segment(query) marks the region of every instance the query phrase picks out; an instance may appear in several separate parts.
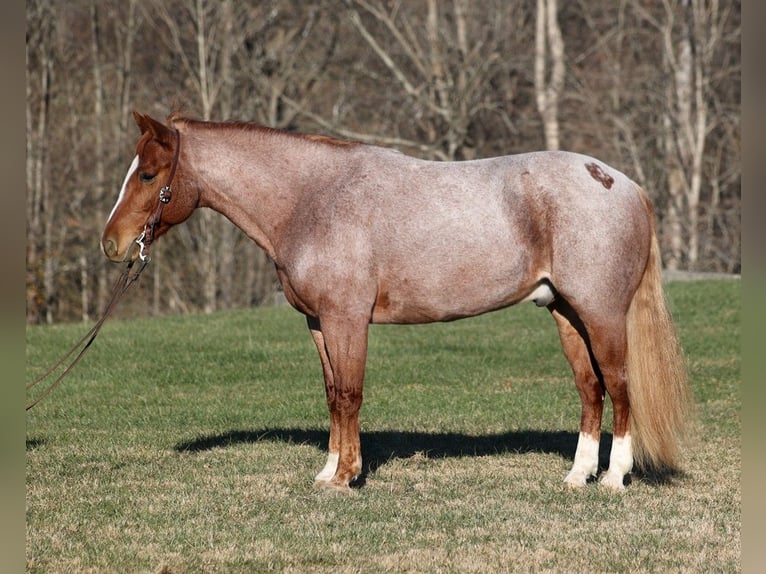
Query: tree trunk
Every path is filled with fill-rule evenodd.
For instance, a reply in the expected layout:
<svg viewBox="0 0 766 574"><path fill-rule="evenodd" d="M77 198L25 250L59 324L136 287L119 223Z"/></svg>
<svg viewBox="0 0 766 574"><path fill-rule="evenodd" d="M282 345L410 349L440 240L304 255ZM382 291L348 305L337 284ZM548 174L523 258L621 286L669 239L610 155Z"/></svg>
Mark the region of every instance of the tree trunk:
<svg viewBox="0 0 766 574"><path fill-rule="evenodd" d="M669 89L665 124L669 170L670 207L668 217L670 232L670 253L669 266L679 266L685 254L685 267L693 270L698 266L700 251L699 206L703 179L703 163L709 126L707 93L709 82L709 70L714 49L721 35L717 0L706 2L690 2L683 0L681 5L666 4L666 23L663 31L666 63L673 81L675 90ZM675 15L679 6L681 18L680 33L676 42L673 35ZM684 236L686 240L686 249L682 249Z"/></svg>
<svg viewBox="0 0 766 574"><path fill-rule="evenodd" d="M44 316L50 318L45 309L48 295L42 282L42 268L50 254L44 251L40 252L41 235L45 235L43 224L43 213L54 210L52 206L44 206L44 182L47 157L48 127L48 110L50 99L50 84L52 64L49 39L46 29L41 25L37 48L39 60L39 77L27 73L27 153L26 160L27 182L27 317L29 322L39 322ZM31 79L38 77L38 108L35 113L31 107ZM40 21L45 21L45 16L39 16Z"/></svg>
<svg viewBox="0 0 766 574"><path fill-rule="evenodd" d="M105 180L104 153L104 86L101 68L101 59L99 42L100 38L100 29L98 15L97 0L91 0L90 8L91 14L91 41L93 85L94 125L94 147L93 154L95 185L94 192L96 205L103 205L105 193L104 186ZM97 276L97 310L99 314L103 313L109 294L109 290L105 266L99 264ZM82 318L85 322L89 317L88 309L82 308ZM81 264L88 266L87 256L83 255L80 259ZM100 209L98 214L105 218L106 214ZM81 272L88 273L87 268ZM81 300L87 302L87 297Z"/></svg>
<svg viewBox="0 0 766 574"><path fill-rule="evenodd" d="M557 0L537 0L535 56L535 69L534 78L537 108L542 118L546 150L556 150L560 148L558 111L559 99L563 89L565 76L564 57L564 44L557 18L558 14ZM550 76L548 79L548 53L550 49Z"/></svg>

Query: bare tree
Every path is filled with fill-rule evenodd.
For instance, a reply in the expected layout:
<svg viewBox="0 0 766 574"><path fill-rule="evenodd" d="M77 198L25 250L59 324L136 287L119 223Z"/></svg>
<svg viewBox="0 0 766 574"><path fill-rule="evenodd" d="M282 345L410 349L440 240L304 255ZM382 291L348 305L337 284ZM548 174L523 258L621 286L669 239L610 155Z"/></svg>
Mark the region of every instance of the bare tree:
<svg viewBox="0 0 766 574"><path fill-rule="evenodd" d="M53 287L53 260L51 252L51 229L47 224L52 216L52 208L49 204L49 190L47 170L48 141L47 137L52 75L54 66L53 57L53 38L55 22L54 8L46 2L28 2L27 7L28 30L26 58L28 70L37 72L26 75L26 94L27 149L26 160L27 186L27 277L26 284L28 320L33 321L44 319L50 323L53 317L50 305Z"/></svg>
<svg viewBox="0 0 766 574"><path fill-rule="evenodd" d="M721 10L717 1L664 0L665 19L656 24L661 32L664 58L663 63L668 77L665 109L663 119L669 202L665 216L669 237L669 256L666 262L667 268L676 269L682 266L695 269L698 264L700 249L700 199L703 181L703 163L708 135L715 126L715 118L710 112L711 99L710 86L711 65L722 37L726 15Z"/></svg>
<svg viewBox="0 0 766 574"><path fill-rule="evenodd" d="M103 204L106 194L104 132L105 128L104 91L104 81L102 72L101 35L97 0L90 0L91 42L91 59L93 79L93 90L92 95L95 130L93 157L95 179L94 194L96 202ZM88 259L84 249L79 258L81 273L82 317L85 322L89 317L89 293L88 276L89 270ZM106 304L107 294L107 285L106 274L102 265L98 274L99 312L102 312Z"/></svg>
<svg viewBox="0 0 766 574"><path fill-rule="evenodd" d="M465 0L455 0L451 5L428 0L425 13L405 4L376 2L355 0L348 9L348 16L354 27L388 72L406 100L411 119L424 136L427 146L414 139L398 137L393 141L380 137L378 141L419 149L436 158L447 160L472 157L476 154L469 140L469 128L479 112L485 108L486 100L482 88L498 71L500 33L495 27L503 23L503 11L495 6L480 11ZM490 14L491 25L477 27L479 15ZM367 140L374 139L355 133L351 135ZM475 25L469 26L469 17ZM421 33L425 29L425 39Z"/></svg>
<svg viewBox="0 0 766 574"><path fill-rule="evenodd" d="M161 1L155 1L152 9L162 23L160 36L166 38L170 49L179 59L198 96L202 118L208 121L216 108L221 116L230 114L232 107L232 62L234 50L241 45L240 31L235 27L235 4L230 0L214 3L201 0L190 0L172 5ZM234 274L233 257L234 252L233 243L236 232L228 221L211 212L203 211L195 215L190 223L203 240L199 245L199 256L195 258L203 287L203 310L207 313L213 312L218 306L219 293L231 294L231 280ZM186 41L190 36L195 42ZM223 280L223 288L219 291Z"/></svg>
<svg viewBox="0 0 766 574"><path fill-rule="evenodd" d="M565 75L564 52L564 44L558 21L558 11L557 0L537 0L535 44L535 85L537 109L542 117L546 148L550 150L560 149L560 132L558 114L559 101L564 85Z"/></svg>
<svg viewBox="0 0 766 574"><path fill-rule="evenodd" d="M260 3L245 24L243 32L246 48L237 54L237 65L242 71L238 79L241 88L249 90L250 97L240 101L247 116L270 127L288 129L293 125L300 110L311 105L309 100L316 97L316 89L335 53L338 39L338 22L329 2L321 1L307 5L302 2ZM276 4L286 4L290 9L277 9Z"/></svg>
<svg viewBox="0 0 766 574"><path fill-rule="evenodd" d="M733 3L719 6L716 2L667 2L652 4L631 0L621 0L611 14L590 2L577 3L589 37L570 36L574 50L571 58L575 93L568 92L570 114L565 119L568 134L577 134L576 143L591 154L605 142L614 142L600 153L605 159L627 167L630 174L653 195L661 225L661 241L667 265L672 268L695 268L726 271L736 270L739 259L738 239L739 171L738 159L740 61L729 48L739 42L739 15ZM593 97L607 92L611 97Z"/></svg>

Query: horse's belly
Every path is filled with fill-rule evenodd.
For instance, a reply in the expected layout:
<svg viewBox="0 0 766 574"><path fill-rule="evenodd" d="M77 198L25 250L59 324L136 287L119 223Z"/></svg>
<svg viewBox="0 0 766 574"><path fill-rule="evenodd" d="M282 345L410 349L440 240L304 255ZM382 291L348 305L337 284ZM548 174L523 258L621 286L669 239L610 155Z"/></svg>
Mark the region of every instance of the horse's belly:
<svg viewBox="0 0 766 574"><path fill-rule="evenodd" d="M423 276L404 277L397 281L381 281L371 317L374 323L422 323L454 320L477 315L538 297L545 299L545 294L538 290L540 277L530 272L519 275L491 276L475 273L422 277Z"/></svg>

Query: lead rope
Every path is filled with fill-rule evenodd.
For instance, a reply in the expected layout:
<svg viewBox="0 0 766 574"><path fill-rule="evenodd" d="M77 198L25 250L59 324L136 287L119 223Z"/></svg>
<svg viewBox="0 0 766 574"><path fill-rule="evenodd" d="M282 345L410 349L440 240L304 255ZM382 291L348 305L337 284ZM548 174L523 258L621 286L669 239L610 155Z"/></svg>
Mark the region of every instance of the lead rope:
<svg viewBox="0 0 766 574"><path fill-rule="evenodd" d="M26 406L25 410L29 410L55 389L79 361L95 339L101 328L119 301L129 288L138 278L149 261L148 256L140 261L139 268L132 270L135 261L129 261L126 268L118 278L112 290L110 299L101 318L95 324L74 346L39 377L26 385L26 390L31 390L46 379L80 348L79 352L66 368L39 396Z"/></svg>
<svg viewBox="0 0 766 574"><path fill-rule="evenodd" d="M110 299L101 318L71 349L40 376L26 386L26 390L31 390L47 378L60 366L80 348L79 352L66 368L39 396L26 406L25 410L29 410L55 389L81 358L93 342L104 323L120 300L130 287L139 277L143 270L150 261L149 252L149 246L153 242L156 229L160 223L163 209L166 204L170 202L172 195L171 185L176 171L180 153L180 133L176 128L176 148L167 183L161 188L157 207L147 220L141 234L133 241L139 250L138 257L140 262L136 270L132 270L135 260L128 261L126 268L118 278L112 290ZM132 251L125 255L130 258Z"/></svg>

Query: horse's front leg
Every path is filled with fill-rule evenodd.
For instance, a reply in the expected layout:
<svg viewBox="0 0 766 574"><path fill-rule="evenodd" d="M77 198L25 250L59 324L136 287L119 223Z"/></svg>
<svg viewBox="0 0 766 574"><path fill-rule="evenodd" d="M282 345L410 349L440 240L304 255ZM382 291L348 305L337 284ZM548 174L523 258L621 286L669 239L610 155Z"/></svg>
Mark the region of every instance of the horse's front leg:
<svg viewBox="0 0 766 574"><path fill-rule="evenodd" d="M362 391L367 348L367 319L352 321L347 318L337 319L329 317L320 321L309 317L308 324L319 354L324 376L326 396L330 417L330 432L327 462L315 479L318 486L348 491L350 482L361 473L362 465L358 415L362 402Z"/></svg>
<svg viewBox="0 0 766 574"><path fill-rule="evenodd" d="M338 465L340 445L339 419L333 408L335 393L335 388L333 374L323 336L318 319L311 317L307 317L307 323L318 352L320 358L323 374L327 402L330 413L330 423L327 461L324 467L315 477L315 483L322 483L330 481L335 474Z"/></svg>

